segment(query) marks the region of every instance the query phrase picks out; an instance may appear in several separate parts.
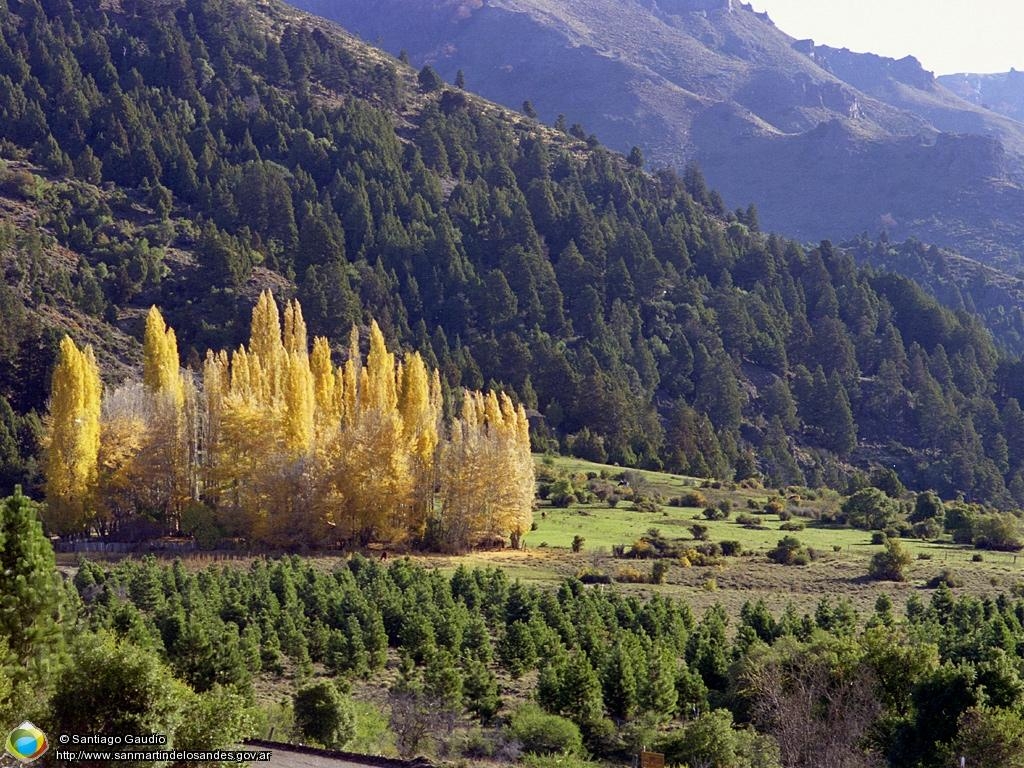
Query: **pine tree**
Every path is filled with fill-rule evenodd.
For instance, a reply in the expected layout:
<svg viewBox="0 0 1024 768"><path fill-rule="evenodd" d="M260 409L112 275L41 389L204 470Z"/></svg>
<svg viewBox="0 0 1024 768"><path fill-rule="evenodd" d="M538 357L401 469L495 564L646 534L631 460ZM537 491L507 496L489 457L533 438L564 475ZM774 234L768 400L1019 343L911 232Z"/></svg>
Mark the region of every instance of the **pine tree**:
<svg viewBox="0 0 1024 768"><path fill-rule="evenodd" d="M52 548L43 531L40 521L39 506L23 495L19 486L12 495L0 502L0 637L4 638L7 650L12 653L18 665L43 666L61 639L58 627L63 601Z"/></svg>

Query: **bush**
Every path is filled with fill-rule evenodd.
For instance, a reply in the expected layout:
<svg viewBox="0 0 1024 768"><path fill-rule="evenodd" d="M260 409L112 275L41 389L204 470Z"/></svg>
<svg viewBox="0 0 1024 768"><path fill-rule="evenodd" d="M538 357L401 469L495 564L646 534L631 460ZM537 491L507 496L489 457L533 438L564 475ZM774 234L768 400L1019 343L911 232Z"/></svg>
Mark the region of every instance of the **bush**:
<svg viewBox="0 0 1024 768"><path fill-rule="evenodd" d="M571 544L571 550L573 553L577 553L581 552L585 543L585 538L577 534L574 537Z"/></svg>
<svg viewBox="0 0 1024 768"><path fill-rule="evenodd" d="M929 517L913 524L912 531L914 537L923 540L933 540L939 537L942 532L942 527L936 518Z"/></svg>
<svg viewBox="0 0 1024 768"><path fill-rule="evenodd" d="M577 574L579 581L584 584L612 584L612 577L602 572L588 569Z"/></svg>
<svg viewBox="0 0 1024 768"><path fill-rule="evenodd" d="M762 529L763 527L759 519L753 515L741 514L736 517L737 523L749 529Z"/></svg>
<svg viewBox="0 0 1024 768"><path fill-rule="evenodd" d="M792 536L786 536L778 541L778 545L767 553L768 558L774 562L785 565L805 565L809 563L812 558L810 554L803 546L799 539Z"/></svg>
<svg viewBox="0 0 1024 768"><path fill-rule="evenodd" d="M619 569L615 574L614 580L621 583L647 583L649 580L649 576L635 567L627 566Z"/></svg>
<svg viewBox="0 0 1024 768"><path fill-rule="evenodd" d="M727 540L720 543L721 551L724 556L738 556L742 554L743 550L741 543L739 541L731 540Z"/></svg>
<svg viewBox="0 0 1024 768"><path fill-rule="evenodd" d="M693 490L684 493L671 501L671 506L700 508L707 505L706 497L699 490Z"/></svg>
<svg viewBox="0 0 1024 768"><path fill-rule="evenodd" d="M871 543L874 545L881 545L885 544L888 538L886 534L882 531L874 531L871 536Z"/></svg>
<svg viewBox="0 0 1024 768"><path fill-rule="evenodd" d="M648 541L644 539L638 539L632 546L628 554L629 557L636 559L644 559L656 556L656 551L652 544Z"/></svg>
<svg viewBox="0 0 1024 768"><path fill-rule="evenodd" d="M778 514L780 521L786 522L791 520L794 514L789 510L783 508Z"/></svg>
<svg viewBox="0 0 1024 768"><path fill-rule="evenodd" d="M559 754L578 755L582 753L583 747L581 734L576 724L566 718L546 713L536 704L524 704L513 713L508 727L510 735L522 744L524 752L544 755Z"/></svg>
<svg viewBox="0 0 1024 768"><path fill-rule="evenodd" d="M771 498L765 505L762 510L763 514L772 515L779 515L786 510L783 500L776 498Z"/></svg>
<svg viewBox="0 0 1024 768"><path fill-rule="evenodd" d="M983 562L984 558L982 554L980 553L975 553L972 557L972 562Z"/></svg>
<svg viewBox="0 0 1024 768"><path fill-rule="evenodd" d="M303 737L331 748L342 747L355 735L355 717L351 704L342 698L334 683L329 680L323 680L300 689L294 696L293 704L296 724Z"/></svg>
<svg viewBox="0 0 1024 768"><path fill-rule="evenodd" d="M663 560L657 560L652 565L650 579L650 584L664 584L669 568L669 564Z"/></svg>
<svg viewBox="0 0 1024 768"><path fill-rule="evenodd" d="M724 513L716 507L708 507L703 510L703 516L710 521L722 520L727 517L727 513Z"/></svg>
<svg viewBox="0 0 1024 768"><path fill-rule="evenodd" d="M694 538L698 540L707 540L709 536L709 528L705 525L697 523L688 527Z"/></svg>
<svg viewBox="0 0 1024 768"><path fill-rule="evenodd" d="M694 548L694 551L707 558L716 558L722 556L722 548L718 543L712 542L708 542Z"/></svg>
<svg viewBox="0 0 1024 768"><path fill-rule="evenodd" d="M910 554L903 546L898 539L888 539L885 551L877 553L871 558L869 569L869 576L876 580L905 581L905 568L910 565L912 558Z"/></svg>
<svg viewBox="0 0 1024 768"><path fill-rule="evenodd" d="M802 531L805 527L805 523L796 521L784 522L780 527L780 530L790 532Z"/></svg>
<svg viewBox="0 0 1024 768"><path fill-rule="evenodd" d="M563 477L556 480L551 484L547 494L553 506L561 508L566 508L573 504L577 503L578 499L571 480Z"/></svg>
<svg viewBox="0 0 1024 768"><path fill-rule="evenodd" d="M974 546L980 549L985 549L1003 551L1018 551L1024 548L1021 538L1020 522L1018 518L1010 513L986 515L977 519L972 528Z"/></svg>
<svg viewBox="0 0 1024 768"><path fill-rule="evenodd" d="M657 513L661 511L661 506L655 499L648 497L643 497L638 500L635 503L637 511L648 513Z"/></svg>
<svg viewBox="0 0 1024 768"><path fill-rule="evenodd" d="M945 569L927 582L926 587L934 589L944 585L950 588L962 587L962 580L948 569Z"/></svg>

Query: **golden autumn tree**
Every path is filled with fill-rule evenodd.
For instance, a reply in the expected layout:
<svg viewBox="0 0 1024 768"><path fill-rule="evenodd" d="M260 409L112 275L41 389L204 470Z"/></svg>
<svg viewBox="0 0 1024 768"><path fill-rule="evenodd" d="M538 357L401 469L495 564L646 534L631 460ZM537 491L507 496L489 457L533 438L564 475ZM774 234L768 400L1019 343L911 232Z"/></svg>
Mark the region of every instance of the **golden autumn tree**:
<svg viewBox="0 0 1024 768"><path fill-rule="evenodd" d="M412 535L419 539L424 535L428 519L432 511L435 479L436 453L439 442L441 411L441 397L439 376L436 371L430 376L420 354L414 353L408 357L402 369L398 405L402 426L402 439L408 455L409 470L411 474L411 494L406 525Z"/></svg>
<svg viewBox="0 0 1024 768"><path fill-rule="evenodd" d="M187 509L191 523L203 519L206 531L293 550L345 540L416 541L457 550L498 537L518 546L531 521L534 478L525 412L503 394L466 392L460 416L445 435L440 374L428 369L419 353L409 353L401 360L388 348L379 325L371 323L364 363L358 328L353 328L344 365L335 366L327 339L314 338L311 349L299 303L287 302L282 313L270 292L263 293L254 307L249 342L232 352L208 352L203 368L201 391L179 365L176 337L155 307L147 315L142 382L126 382L101 402L99 378L91 349L80 351L66 338L55 374L47 459L47 486L55 529L78 532L91 525L107 534L143 513L160 517L172 528ZM434 509L437 488L441 488L441 511Z"/></svg>
<svg viewBox="0 0 1024 768"><path fill-rule="evenodd" d="M517 548L532 522L532 506L534 491L534 477L527 418L523 406L515 407L506 394L499 397L494 393L466 392L464 398L461 416L452 424L450 441L442 449L440 472L442 507L438 522L440 544L455 550L462 550L479 541L507 539Z"/></svg>
<svg viewBox="0 0 1024 768"><path fill-rule="evenodd" d="M410 517L413 498L413 481L409 451L403 438L403 420L398 408L398 371L394 354L388 351L382 332L375 322L370 327L370 347L365 366L358 366L358 336L354 335L349 357L342 374L344 403L343 424L327 454L333 486L340 499L341 512L338 522L343 538L357 537L365 541L377 538L388 540L402 539L410 533Z"/></svg>
<svg viewBox="0 0 1024 768"><path fill-rule="evenodd" d="M57 363L53 373L50 406L47 422L45 468L49 526L61 534L84 532L93 521L100 441L100 417L102 386L92 347L81 350L66 335L61 343Z"/></svg>
<svg viewBox="0 0 1024 768"><path fill-rule="evenodd" d="M193 426L188 417L194 415L194 393L191 380L182 375L175 332L167 326L159 310L154 305L147 315L143 345L143 383L148 397L147 408L133 410L131 418L141 418L144 425L140 446L131 471L138 486L136 501L149 514L162 521L164 528L172 532L176 530L181 509L193 494L194 455L191 449ZM112 435L123 430L123 426L110 424L108 430ZM121 417L120 409L111 410L110 418Z"/></svg>

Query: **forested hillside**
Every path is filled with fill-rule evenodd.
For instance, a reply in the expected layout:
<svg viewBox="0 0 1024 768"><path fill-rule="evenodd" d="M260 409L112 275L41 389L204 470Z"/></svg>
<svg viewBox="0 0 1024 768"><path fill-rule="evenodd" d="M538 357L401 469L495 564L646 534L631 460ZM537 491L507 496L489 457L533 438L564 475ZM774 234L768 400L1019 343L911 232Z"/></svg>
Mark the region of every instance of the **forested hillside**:
<svg viewBox="0 0 1024 768"><path fill-rule="evenodd" d="M585 457L739 479L763 472L773 483L847 484L855 466L895 465L907 483L1005 506L1024 502L1024 422L1015 360L1001 357L979 318L943 309L911 280L865 270L827 243L811 250L759 231L756 208L729 212L696 172L647 174L640 153L622 159L576 129L550 130L444 84L430 68L417 73L326 24L277 5L213 0L134 2L0 1L0 196L0 263L4 268L0 447L5 483L37 481L38 425L59 328L95 346L106 371L138 364L143 310L158 303L178 333L183 361L196 371L207 348L231 348L244 341L252 299L263 288L301 300L311 332L328 337L340 354L352 325L376 319L391 349L418 350L445 390L494 388L533 409L534 448L560 447Z"/></svg>

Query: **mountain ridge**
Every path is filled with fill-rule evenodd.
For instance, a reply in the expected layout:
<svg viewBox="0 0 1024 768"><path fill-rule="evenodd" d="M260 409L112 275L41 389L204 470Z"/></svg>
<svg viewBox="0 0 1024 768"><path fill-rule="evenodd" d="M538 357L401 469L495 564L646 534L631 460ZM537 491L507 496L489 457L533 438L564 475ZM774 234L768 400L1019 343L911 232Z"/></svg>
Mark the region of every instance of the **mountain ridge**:
<svg viewBox="0 0 1024 768"><path fill-rule="evenodd" d="M517 0L421 5L402 0L296 0L296 5L339 21L351 30L393 50L406 49L416 63L429 62L450 80L461 68L475 91L515 109L529 99L545 121L561 113L622 152L637 144L653 162L681 167L695 160L732 207L756 202L766 227L809 241L887 230L892 239L915 238L944 245L993 264L1017 264L1024 249L1024 229L1012 213L1024 206L1024 125L958 97L911 58L900 61L819 46L789 37L766 16L741 3L689 2ZM951 153L960 159L956 168L948 167ZM993 234L990 220L1001 221Z"/></svg>

